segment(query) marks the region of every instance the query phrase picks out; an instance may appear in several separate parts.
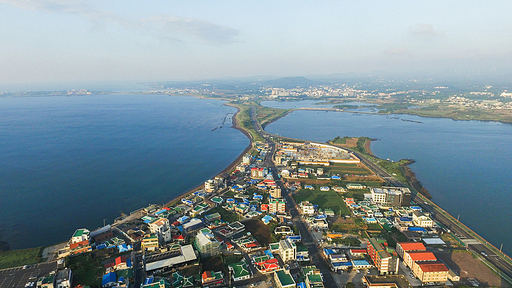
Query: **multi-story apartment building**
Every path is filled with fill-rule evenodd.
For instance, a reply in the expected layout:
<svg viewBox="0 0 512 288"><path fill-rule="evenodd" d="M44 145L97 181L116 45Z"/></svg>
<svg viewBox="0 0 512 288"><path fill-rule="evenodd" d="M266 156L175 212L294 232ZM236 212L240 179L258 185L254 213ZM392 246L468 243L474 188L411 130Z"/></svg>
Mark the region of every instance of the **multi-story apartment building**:
<svg viewBox="0 0 512 288"><path fill-rule="evenodd" d="M369 238L367 241L367 252L371 259L381 275L392 274L396 274L398 271L399 262L398 257L389 253L385 247L374 238Z"/></svg>

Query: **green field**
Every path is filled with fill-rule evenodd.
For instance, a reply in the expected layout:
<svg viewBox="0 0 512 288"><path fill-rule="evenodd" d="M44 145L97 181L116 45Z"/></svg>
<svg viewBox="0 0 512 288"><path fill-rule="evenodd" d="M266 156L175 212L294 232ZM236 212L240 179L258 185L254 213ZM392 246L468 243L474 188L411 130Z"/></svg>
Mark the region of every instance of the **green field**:
<svg viewBox="0 0 512 288"><path fill-rule="evenodd" d="M303 201L308 201L312 203L317 205L321 209L332 209L336 215L342 215L339 213L343 213L343 215L349 215L348 209L342 199L340 195L336 192L332 191L328 191L324 192L319 190L302 190L293 196L297 204Z"/></svg>
<svg viewBox="0 0 512 288"><path fill-rule="evenodd" d="M216 207L208 211L207 214L219 213L221 215L221 219L229 223L235 222L239 220L240 220L240 216L234 212L225 210L225 209L219 206L220 207Z"/></svg>
<svg viewBox="0 0 512 288"><path fill-rule="evenodd" d="M280 117L283 117L290 110L284 109L272 108L260 106L258 106L257 109L257 119L262 126L264 126L267 124Z"/></svg>
<svg viewBox="0 0 512 288"><path fill-rule="evenodd" d="M77 283L84 285L99 287L101 284L102 276L104 273L105 269L99 258L92 258L90 253L87 253L75 256L66 258L66 265L73 271L74 277Z"/></svg>
<svg viewBox="0 0 512 288"><path fill-rule="evenodd" d="M42 259L41 260L42 247L34 248L28 249L7 251L5 252L0 252L0 269L23 266L24 265L30 265L39 263Z"/></svg>

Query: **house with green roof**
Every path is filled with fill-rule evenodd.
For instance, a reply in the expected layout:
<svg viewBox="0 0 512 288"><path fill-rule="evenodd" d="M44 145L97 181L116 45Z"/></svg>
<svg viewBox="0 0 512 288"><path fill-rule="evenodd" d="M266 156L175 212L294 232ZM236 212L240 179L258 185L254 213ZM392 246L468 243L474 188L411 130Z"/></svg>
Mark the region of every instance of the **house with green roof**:
<svg viewBox="0 0 512 288"><path fill-rule="evenodd" d="M221 205L223 203L224 199L222 197L216 196L210 199L210 200L217 205Z"/></svg>
<svg viewBox="0 0 512 288"><path fill-rule="evenodd" d="M216 221L214 220L219 220L221 219L221 215L217 212L216 213L212 213L212 214L205 215L205 220L209 222Z"/></svg>
<svg viewBox="0 0 512 288"><path fill-rule="evenodd" d="M200 204L195 205L191 212L190 213L191 217L195 217L202 214L207 210L209 209L209 207L208 205L204 203L200 203Z"/></svg>
<svg viewBox="0 0 512 288"><path fill-rule="evenodd" d="M248 279L252 276L251 275L248 265L244 261L236 263L235 263L228 265L228 268L231 274L232 278L234 282L243 280Z"/></svg>
<svg viewBox="0 0 512 288"><path fill-rule="evenodd" d="M274 279L277 286L277 287L282 288L295 288L296 284L291 275L291 274L287 272L283 269L274 272Z"/></svg>
<svg viewBox="0 0 512 288"><path fill-rule="evenodd" d="M145 285L142 286L142 288L170 288L171 286L171 284L164 278L163 278L158 281L154 281Z"/></svg>

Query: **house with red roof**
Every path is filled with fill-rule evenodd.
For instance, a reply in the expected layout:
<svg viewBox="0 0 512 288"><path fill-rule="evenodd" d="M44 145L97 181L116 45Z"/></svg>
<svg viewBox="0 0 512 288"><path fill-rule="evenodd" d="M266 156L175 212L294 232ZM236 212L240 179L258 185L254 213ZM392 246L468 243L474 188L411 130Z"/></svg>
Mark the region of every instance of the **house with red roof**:
<svg viewBox="0 0 512 288"><path fill-rule="evenodd" d="M258 270L260 272L263 274L265 274L270 273L276 270L280 269L280 267L276 258L271 258L273 259L269 259L259 262L255 263L255 266Z"/></svg>
<svg viewBox="0 0 512 288"><path fill-rule="evenodd" d="M222 272L220 271L214 272L216 271L204 271L201 275L202 284L204 287L208 286L213 287L211 286L223 285L224 283L224 276Z"/></svg>
<svg viewBox="0 0 512 288"><path fill-rule="evenodd" d="M412 269L414 275L423 283L433 282L436 283L443 283L447 282L449 270L443 262L437 261L418 261L414 263Z"/></svg>

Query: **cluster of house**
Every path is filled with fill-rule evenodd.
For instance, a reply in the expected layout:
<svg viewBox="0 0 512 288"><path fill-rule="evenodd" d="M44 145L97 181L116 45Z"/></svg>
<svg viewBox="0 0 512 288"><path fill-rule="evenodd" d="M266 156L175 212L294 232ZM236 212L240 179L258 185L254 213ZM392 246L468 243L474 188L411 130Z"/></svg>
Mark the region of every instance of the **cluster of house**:
<svg viewBox="0 0 512 288"><path fill-rule="evenodd" d="M432 219L428 213L423 212L419 206L410 206L410 191L408 188L394 187L383 187L381 188L371 188L371 194L364 194L364 200L358 201L352 198L344 198L345 203L355 217L361 217L366 223L378 223L385 229L389 231L394 227L404 234L408 239L417 241L418 240L434 241L438 244L445 244L438 238L432 239L434 234L440 230Z"/></svg>

